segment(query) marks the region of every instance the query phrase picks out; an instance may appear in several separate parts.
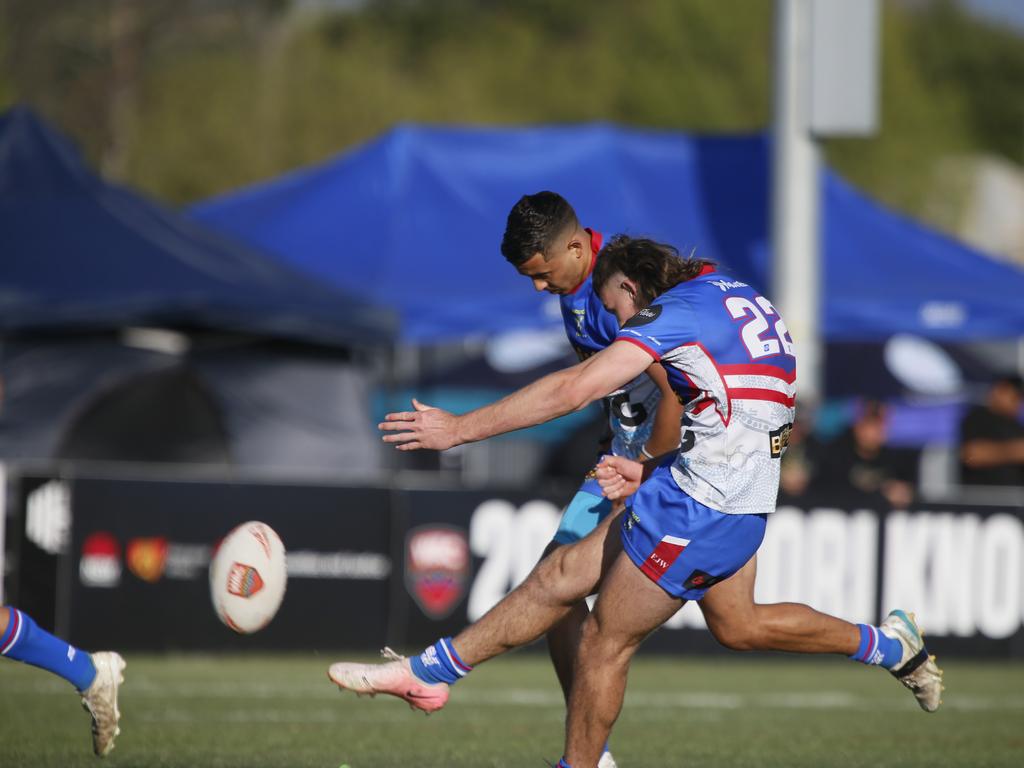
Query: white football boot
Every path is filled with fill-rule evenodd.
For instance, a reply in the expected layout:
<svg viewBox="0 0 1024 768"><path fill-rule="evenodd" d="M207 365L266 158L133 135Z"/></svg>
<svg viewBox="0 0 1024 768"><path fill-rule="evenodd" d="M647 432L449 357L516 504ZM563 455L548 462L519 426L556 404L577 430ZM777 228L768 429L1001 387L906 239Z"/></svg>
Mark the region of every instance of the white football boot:
<svg viewBox="0 0 1024 768"><path fill-rule="evenodd" d="M944 689L942 683L943 673L936 663L935 656L929 655L924 643L922 634L918 627L913 613L908 614L899 609L891 611L879 627L880 631L888 637L899 641L903 649L903 654L899 663L889 671L906 687L912 691L922 709L928 712L935 712L942 702L941 696Z"/></svg>
<svg viewBox="0 0 1024 768"><path fill-rule="evenodd" d="M408 659L386 647L380 653L388 662L375 664L364 664L340 662L331 665L328 671L329 678L342 689L353 691L361 696L374 696L379 693L392 695L404 700L414 709L418 709L428 714L444 707L449 697L449 686L444 683L427 684L418 679L413 673Z"/></svg>
<svg viewBox="0 0 1024 768"><path fill-rule="evenodd" d="M106 756L114 747L114 740L120 732L118 725L120 714L117 701L119 687L124 681L123 672L127 664L117 652L98 652L90 655L96 671L96 676L92 684L82 695L82 707L90 713L94 753L100 757Z"/></svg>

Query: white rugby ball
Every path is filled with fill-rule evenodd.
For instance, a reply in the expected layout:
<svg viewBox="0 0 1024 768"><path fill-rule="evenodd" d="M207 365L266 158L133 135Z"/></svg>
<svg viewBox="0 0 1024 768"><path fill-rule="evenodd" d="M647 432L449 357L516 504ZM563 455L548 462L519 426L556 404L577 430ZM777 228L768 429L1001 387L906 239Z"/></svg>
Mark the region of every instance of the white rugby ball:
<svg viewBox="0 0 1024 768"><path fill-rule="evenodd" d="M287 577L285 548L274 530L262 522L251 521L239 525L227 534L214 554L210 564L210 582L211 598L216 614L225 625L242 635L258 631L271 621L281 605L286 589Z"/></svg>

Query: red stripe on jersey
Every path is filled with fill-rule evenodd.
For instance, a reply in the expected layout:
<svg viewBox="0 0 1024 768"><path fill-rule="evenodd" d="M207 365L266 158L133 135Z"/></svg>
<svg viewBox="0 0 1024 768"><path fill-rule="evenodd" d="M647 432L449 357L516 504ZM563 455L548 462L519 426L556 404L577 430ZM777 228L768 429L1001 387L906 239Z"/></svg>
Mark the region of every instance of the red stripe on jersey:
<svg viewBox="0 0 1024 768"><path fill-rule="evenodd" d="M567 294L575 294L592 273L595 266L598 254L602 246L603 241L603 237L601 233L585 227L585 231L589 234L591 243L592 257L590 265L582 280L573 288Z"/></svg>
<svg viewBox="0 0 1024 768"><path fill-rule="evenodd" d="M668 542L663 539L651 554L644 562L640 569L650 579L657 582L685 550L686 545Z"/></svg>
<svg viewBox="0 0 1024 768"><path fill-rule="evenodd" d="M791 407L795 406L795 398L773 390L754 388L729 388L730 398L734 400L761 400L775 402Z"/></svg>
<svg viewBox="0 0 1024 768"><path fill-rule="evenodd" d="M0 655L6 655L8 651L12 648L16 639L18 638L20 625L20 614L18 610L11 608L9 611L9 627L10 633L8 641L4 647L0 649Z"/></svg>
<svg viewBox="0 0 1024 768"><path fill-rule="evenodd" d="M635 345L642 349L650 355L656 360L660 360L661 355L638 339L620 336L615 339L615 341L624 341Z"/></svg>
<svg viewBox="0 0 1024 768"><path fill-rule="evenodd" d="M692 414L698 414L709 407L713 406L716 402L710 398L706 398L698 403L692 410Z"/></svg>
<svg viewBox="0 0 1024 768"><path fill-rule="evenodd" d="M722 375L747 375L768 376L780 379L789 384L794 383L796 378L796 371L788 372L779 367L763 364L732 364L720 366L719 370Z"/></svg>

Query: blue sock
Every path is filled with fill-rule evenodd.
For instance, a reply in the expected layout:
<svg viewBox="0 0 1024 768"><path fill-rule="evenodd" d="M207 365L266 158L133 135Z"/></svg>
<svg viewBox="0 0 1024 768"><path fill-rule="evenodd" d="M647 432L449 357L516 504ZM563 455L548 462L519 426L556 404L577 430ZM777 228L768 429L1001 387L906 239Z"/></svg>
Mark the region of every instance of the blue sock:
<svg viewBox="0 0 1024 768"><path fill-rule="evenodd" d="M562 757L559 762L555 768L572 768L572 766L566 761L564 757Z"/></svg>
<svg viewBox="0 0 1024 768"><path fill-rule="evenodd" d="M32 618L14 608L9 608L9 620L7 629L0 641L0 655L45 669L65 679L81 691L87 690L97 674L90 656L38 627Z"/></svg>
<svg viewBox="0 0 1024 768"><path fill-rule="evenodd" d="M440 639L421 654L410 659L410 665L415 676L425 683L442 683L453 684L470 672L472 668L461 661L452 644L452 637Z"/></svg>
<svg viewBox="0 0 1024 768"><path fill-rule="evenodd" d="M887 669L892 669L902 660L903 648L898 639L888 637L873 625L857 624L860 634L860 643L857 652L848 658L869 665L879 665Z"/></svg>

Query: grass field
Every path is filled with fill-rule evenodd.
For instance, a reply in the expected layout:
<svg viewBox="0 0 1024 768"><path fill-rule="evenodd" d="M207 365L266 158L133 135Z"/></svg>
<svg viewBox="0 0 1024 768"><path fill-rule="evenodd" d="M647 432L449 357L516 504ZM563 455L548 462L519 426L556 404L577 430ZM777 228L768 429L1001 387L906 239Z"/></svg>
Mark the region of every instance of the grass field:
<svg viewBox="0 0 1024 768"><path fill-rule="evenodd" d="M330 657L309 656L131 656L121 697L122 729L117 748L103 764L136 768L222 766L243 768L413 766L417 768L510 767L540 768L558 758L562 749L563 707L551 670L542 654L520 654L492 662L458 685L447 709L428 718L389 698L361 699L337 691L324 676ZM633 665L626 704L611 743L622 768L665 766L804 766L816 768L840 766L964 766L1024 766L1024 665L945 661L947 692L942 710L929 716L886 673L839 660L722 658L674 659L641 656ZM93 766L87 717L67 683L22 664L0 664L0 767Z"/></svg>

